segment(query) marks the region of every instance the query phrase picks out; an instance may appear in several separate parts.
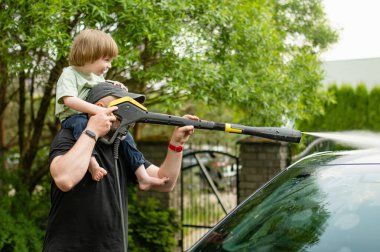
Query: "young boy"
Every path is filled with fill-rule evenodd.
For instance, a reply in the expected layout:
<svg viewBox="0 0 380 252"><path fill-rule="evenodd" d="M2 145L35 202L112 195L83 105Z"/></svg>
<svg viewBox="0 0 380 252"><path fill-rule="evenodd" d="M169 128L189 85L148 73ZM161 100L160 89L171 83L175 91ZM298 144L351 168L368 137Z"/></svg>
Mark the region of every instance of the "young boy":
<svg viewBox="0 0 380 252"><path fill-rule="evenodd" d="M72 45L69 56L69 62L70 66L64 69L57 83L56 102L56 115L60 120L62 128L72 129L74 137L78 139L86 127L88 120L86 114L95 114L105 109L85 101L90 89L99 83L105 81L103 76L111 66L111 62L118 54L118 48L114 40L110 35L98 30L90 29L86 29L76 36ZM149 176L142 166L134 171L139 182L140 189L145 190L149 189L153 185L162 185L169 179L165 178L160 179ZM99 181L108 173L105 169L100 167L94 156L92 156L88 170L91 174L94 181ZM120 143L128 150L128 144L123 141ZM119 86L128 91L125 87L119 84Z"/></svg>

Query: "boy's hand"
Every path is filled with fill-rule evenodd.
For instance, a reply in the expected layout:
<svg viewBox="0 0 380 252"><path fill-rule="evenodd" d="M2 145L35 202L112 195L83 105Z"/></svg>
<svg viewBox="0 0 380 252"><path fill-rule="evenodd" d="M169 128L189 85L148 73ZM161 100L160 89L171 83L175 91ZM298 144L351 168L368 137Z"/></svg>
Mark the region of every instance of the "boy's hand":
<svg viewBox="0 0 380 252"><path fill-rule="evenodd" d="M106 80L106 82L108 82L114 85L119 87L127 92L128 92L128 88L123 84L117 81L111 80Z"/></svg>

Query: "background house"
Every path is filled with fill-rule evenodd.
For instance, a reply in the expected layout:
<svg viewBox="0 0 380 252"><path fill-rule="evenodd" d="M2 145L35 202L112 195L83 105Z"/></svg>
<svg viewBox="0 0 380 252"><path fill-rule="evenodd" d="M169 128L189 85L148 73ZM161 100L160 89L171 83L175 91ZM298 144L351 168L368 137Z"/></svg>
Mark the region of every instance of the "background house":
<svg viewBox="0 0 380 252"><path fill-rule="evenodd" d="M362 59L342 60L326 61L322 64L325 72L325 77L324 84L328 85L334 81L339 87L343 83L347 83L351 84L355 86L359 83L365 83L368 89L371 90L375 85L380 86L380 58L366 58Z"/></svg>

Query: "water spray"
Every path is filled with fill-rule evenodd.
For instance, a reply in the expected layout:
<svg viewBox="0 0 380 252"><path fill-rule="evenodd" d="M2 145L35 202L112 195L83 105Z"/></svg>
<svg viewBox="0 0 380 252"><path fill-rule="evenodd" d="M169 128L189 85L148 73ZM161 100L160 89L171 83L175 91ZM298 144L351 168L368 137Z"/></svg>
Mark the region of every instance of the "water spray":
<svg viewBox="0 0 380 252"><path fill-rule="evenodd" d="M359 148L363 149L376 148L380 148L380 134L372 132L366 131L362 131L356 130L358 131L353 131L331 132L302 132L305 134L317 137L334 141L347 146Z"/></svg>

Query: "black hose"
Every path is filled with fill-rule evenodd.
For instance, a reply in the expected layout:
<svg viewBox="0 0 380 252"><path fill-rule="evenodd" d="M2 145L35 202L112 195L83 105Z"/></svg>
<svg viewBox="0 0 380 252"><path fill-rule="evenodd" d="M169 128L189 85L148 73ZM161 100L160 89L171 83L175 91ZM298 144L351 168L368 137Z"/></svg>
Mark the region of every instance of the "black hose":
<svg viewBox="0 0 380 252"><path fill-rule="evenodd" d="M115 174L117 186L117 192L119 200L119 204L121 219L122 230L123 242L123 248L124 252L128 252L128 237L127 239L128 231L128 208L126 207L126 212L125 210L123 206L124 206L122 199L120 183L120 179L118 163L119 155L119 147L122 135L120 135L115 139L113 147L113 152L115 163ZM129 206L128 205L128 197L127 195L126 202L126 206ZM126 224L125 220L126 222L127 220L127 226ZM126 187L127 189L127 185L126 183Z"/></svg>

